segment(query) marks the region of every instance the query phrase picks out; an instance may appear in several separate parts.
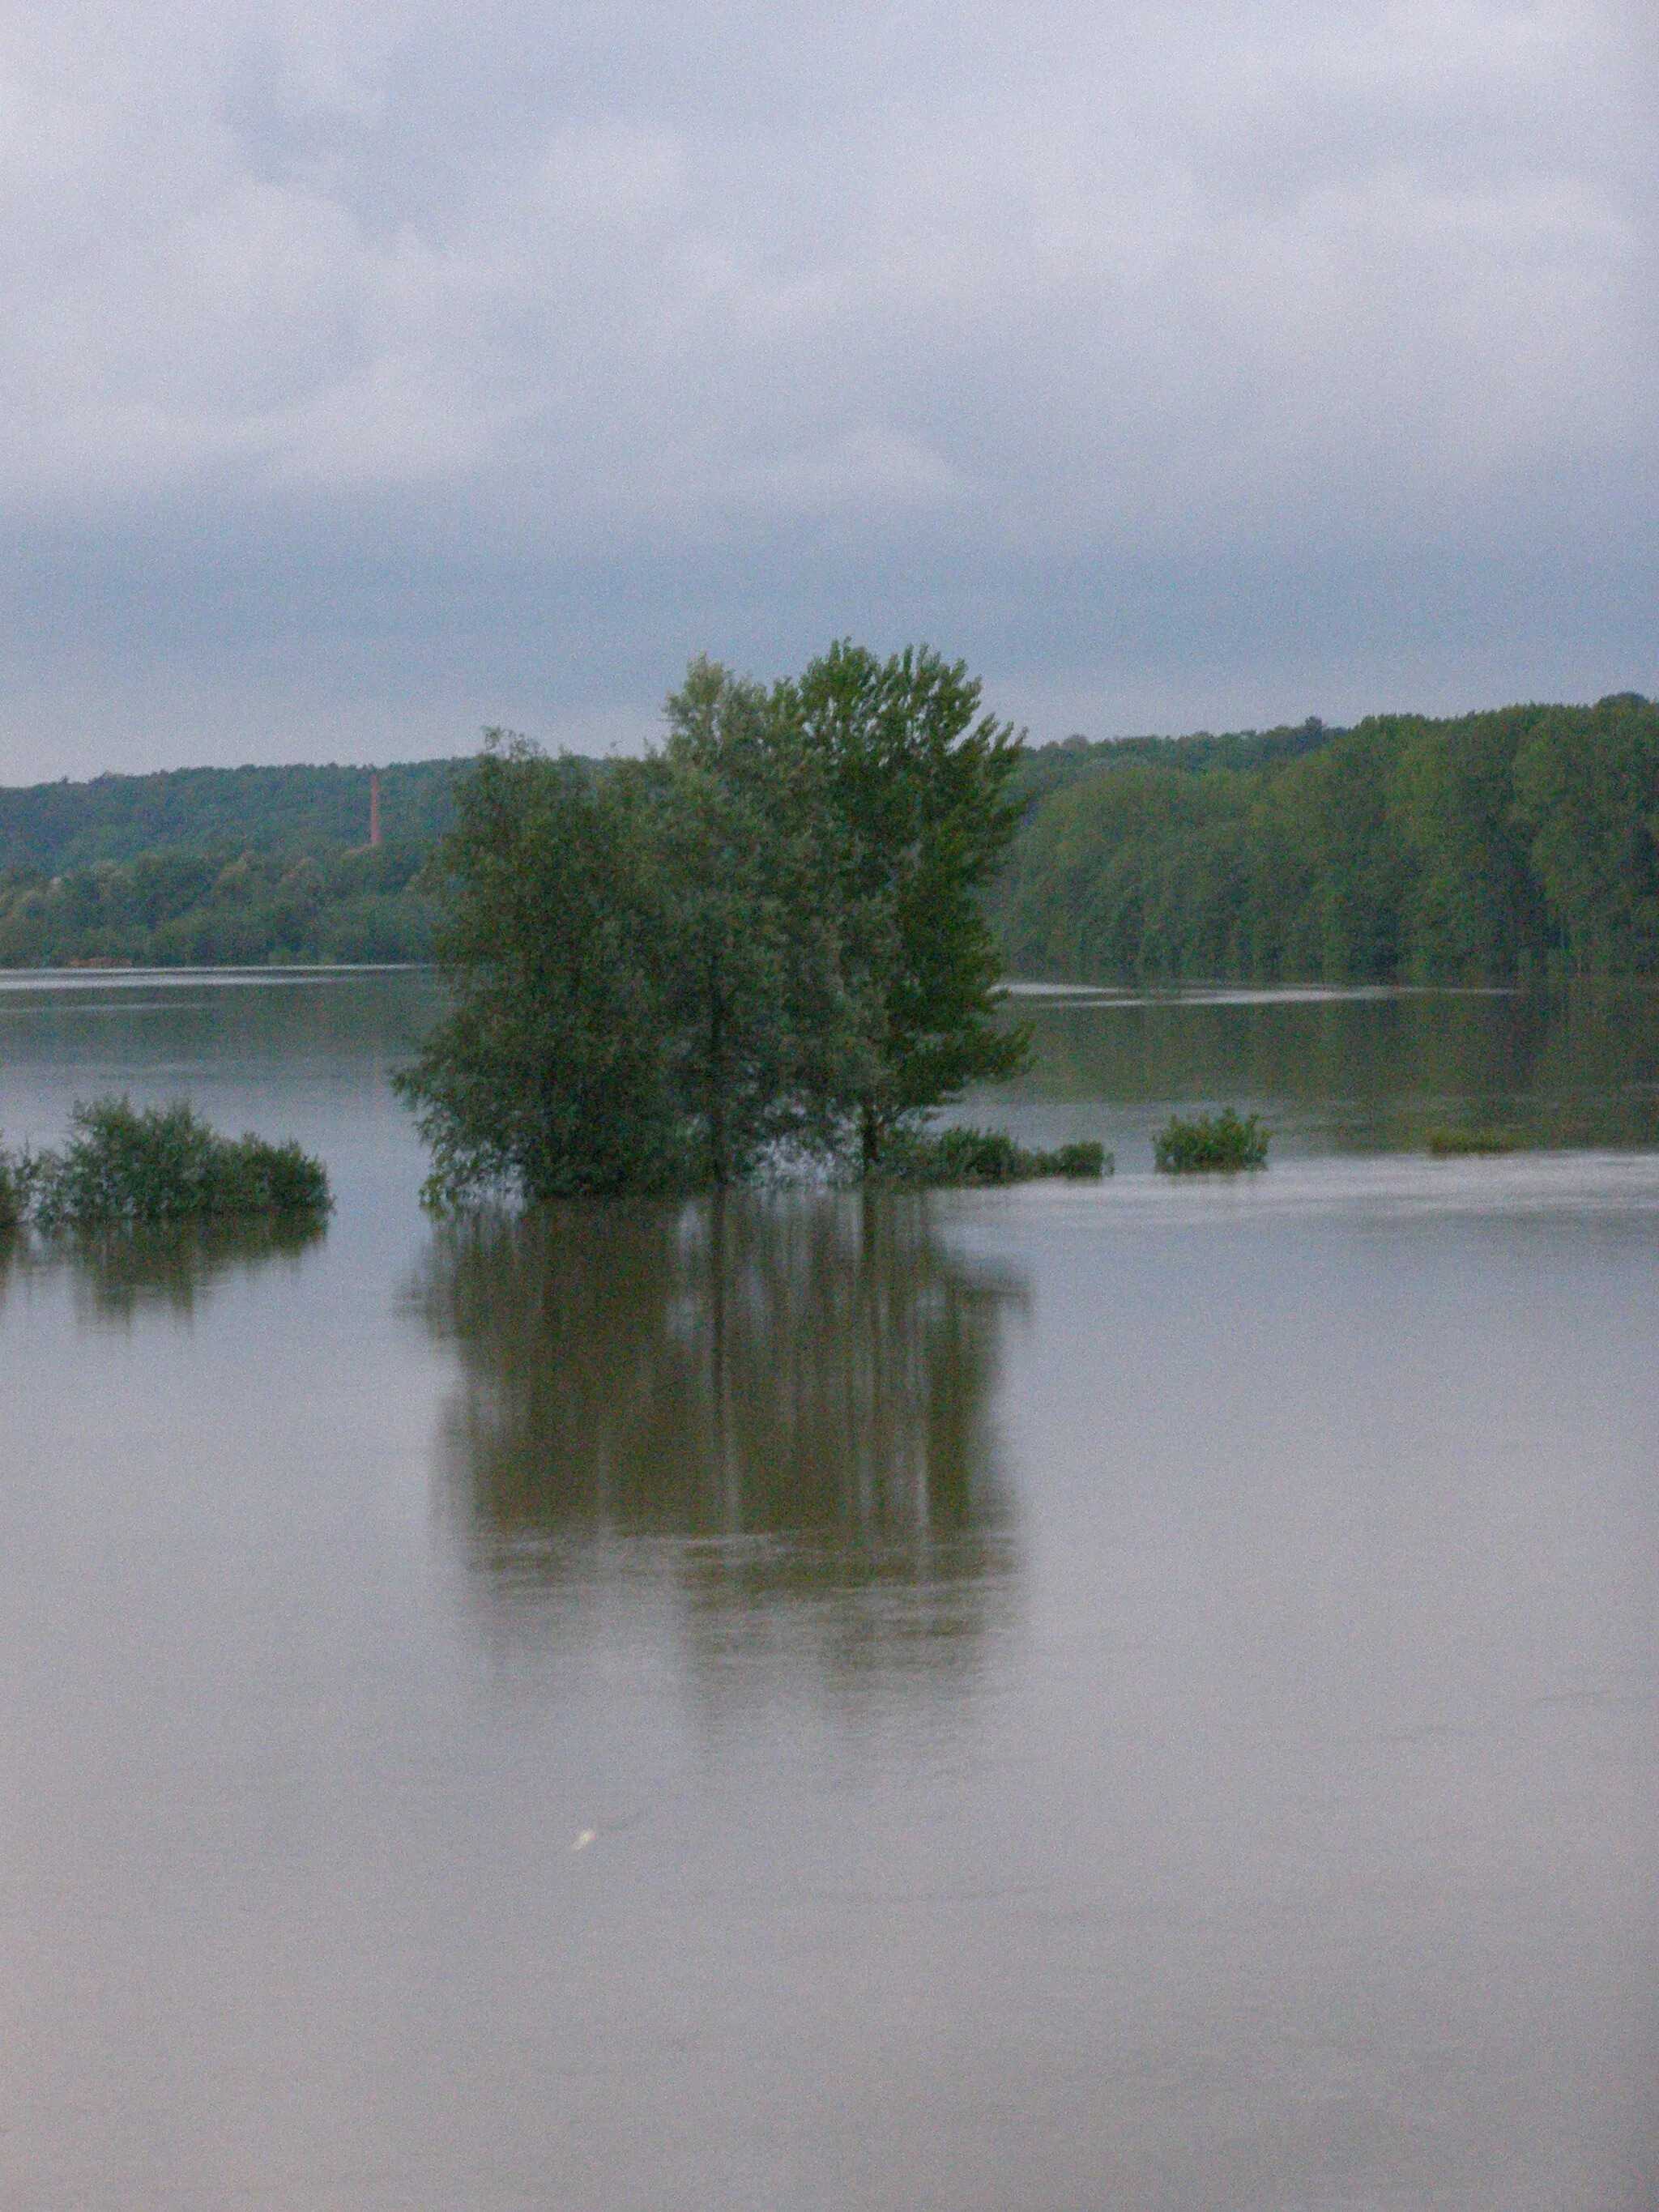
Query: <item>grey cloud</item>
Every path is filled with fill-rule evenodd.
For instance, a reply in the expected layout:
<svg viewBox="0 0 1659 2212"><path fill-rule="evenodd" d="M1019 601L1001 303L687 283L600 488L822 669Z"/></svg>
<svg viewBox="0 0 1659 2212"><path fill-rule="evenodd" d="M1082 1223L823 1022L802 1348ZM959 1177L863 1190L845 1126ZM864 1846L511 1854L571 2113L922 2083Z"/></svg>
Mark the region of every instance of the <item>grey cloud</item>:
<svg viewBox="0 0 1659 2212"><path fill-rule="evenodd" d="M48 11L13 5L0 80L0 508L20 552L4 620L0 775L237 744L313 746L359 726L447 750L504 711L548 731L647 729L665 677L695 647L787 666L836 632L932 636L984 666L994 689L1097 726L1381 707L1408 674L1440 703L1517 692L1547 676L1589 690L1640 681L1654 513L1654 114L1635 16L1611 5L1416 0L1418 4L778 8L567 7L153 0ZM180 735L167 687L221 726ZM1592 572L1626 581L1592 604L1580 584ZM1456 592L1413 592L1412 576L1455 576ZM1379 574L1395 628L1375 632Z"/></svg>

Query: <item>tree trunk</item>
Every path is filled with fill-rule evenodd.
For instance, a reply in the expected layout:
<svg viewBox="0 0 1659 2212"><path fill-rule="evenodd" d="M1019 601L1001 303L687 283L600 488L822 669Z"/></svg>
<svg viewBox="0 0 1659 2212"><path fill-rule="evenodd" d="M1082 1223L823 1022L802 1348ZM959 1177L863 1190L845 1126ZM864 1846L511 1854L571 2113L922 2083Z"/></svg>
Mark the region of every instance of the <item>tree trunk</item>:
<svg viewBox="0 0 1659 2212"><path fill-rule="evenodd" d="M881 1148L881 1129L873 1106L866 1100L861 1107L861 1148L863 1173L872 1175L878 1165Z"/></svg>
<svg viewBox="0 0 1659 2212"><path fill-rule="evenodd" d="M709 1018L707 1093L710 1176L716 1190L724 1190L730 1180L726 1110L725 1030L725 1007L720 990L718 957L711 954L708 970Z"/></svg>

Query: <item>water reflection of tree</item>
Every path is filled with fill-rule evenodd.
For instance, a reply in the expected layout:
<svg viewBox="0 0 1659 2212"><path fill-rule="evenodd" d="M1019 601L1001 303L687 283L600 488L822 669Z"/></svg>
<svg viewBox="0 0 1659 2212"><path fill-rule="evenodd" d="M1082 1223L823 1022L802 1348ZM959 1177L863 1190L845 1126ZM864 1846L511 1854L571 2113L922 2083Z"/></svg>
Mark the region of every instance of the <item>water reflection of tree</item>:
<svg viewBox="0 0 1659 2212"><path fill-rule="evenodd" d="M710 1650L781 1600L817 1599L842 1615L827 1626L842 1657L891 1658L896 1644L936 1645L981 1624L983 1596L1008 1564L1006 1504L996 1479L992 1416L1004 1321L1024 1295L1016 1278L948 1252L931 1226L925 1200L872 1195L730 1198L688 1207L568 1204L521 1222L477 1223L438 1232L414 1288L415 1305L460 1355L461 1382L445 1423L450 1477L476 1559L501 1573L503 1589L583 1582L599 1539L662 1539L700 1644Z"/></svg>
<svg viewBox="0 0 1659 2212"><path fill-rule="evenodd" d="M11 1279L31 1280L68 1273L80 1317L97 1323L129 1323L142 1310L159 1308L176 1316L189 1317L219 1284L235 1275L258 1273L274 1261L294 1262L326 1234L324 1224L252 1218L116 1230L92 1237L57 1237L46 1242L19 1236L0 1249L0 1297Z"/></svg>

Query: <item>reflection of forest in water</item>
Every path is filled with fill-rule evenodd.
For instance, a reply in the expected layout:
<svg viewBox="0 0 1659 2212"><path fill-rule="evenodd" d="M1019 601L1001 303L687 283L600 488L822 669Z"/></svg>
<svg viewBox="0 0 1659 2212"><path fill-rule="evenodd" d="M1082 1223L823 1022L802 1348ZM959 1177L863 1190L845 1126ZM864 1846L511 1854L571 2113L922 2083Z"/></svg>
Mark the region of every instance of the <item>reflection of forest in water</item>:
<svg viewBox="0 0 1659 2212"><path fill-rule="evenodd" d="M1007 1502L997 1481L993 1415L1004 1322L1024 1298L1017 1277L952 1253L938 1238L925 1200L875 1194L743 1194L686 1206L570 1203L520 1222L489 1220L438 1232L413 1290L415 1306L459 1355L461 1383L446 1414L446 1455L456 1505L477 1560L504 1592L579 1587L622 1540L626 1559L670 1571L705 1657L775 1621L775 1608L818 1607L814 1643L832 1644L838 1662L945 1658L981 1627L1010 1564Z"/></svg>
<svg viewBox="0 0 1659 2212"><path fill-rule="evenodd" d="M60 1236L44 1242L21 1235L0 1243L0 1303L11 1285L68 1275L80 1319L102 1324L129 1324L141 1310L159 1310L182 1319L193 1315L218 1285L234 1277L256 1275L279 1261L293 1266L326 1235L325 1223L256 1218L112 1230L93 1236Z"/></svg>
<svg viewBox="0 0 1659 2212"><path fill-rule="evenodd" d="M1659 990L1647 983L1589 982L1553 990L1381 992L1342 997L1204 1001L1194 997L1020 1006L1035 1027L1038 1060L1020 1095L1053 1099L1155 1103L1233 1098L1314 1107L1330 1138L1345 1150L1419 1148L1433 1126L1503 1120L1540 1144L1649 1145L1659 1142Z"/></svg>

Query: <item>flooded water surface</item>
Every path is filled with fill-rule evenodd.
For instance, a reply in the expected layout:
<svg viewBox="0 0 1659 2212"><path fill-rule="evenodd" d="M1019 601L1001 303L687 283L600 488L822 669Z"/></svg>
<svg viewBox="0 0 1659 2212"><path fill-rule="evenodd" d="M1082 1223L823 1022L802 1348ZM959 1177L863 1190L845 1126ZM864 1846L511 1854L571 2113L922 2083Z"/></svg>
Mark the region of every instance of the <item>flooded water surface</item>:
<svg viewBox="0 0 1659 2212"><path fill-rule="evenodd" d="M7 2212L1652 2212L1659 2051L1659 1170L1654 994L1522 1000L1464 994L1032 1003L1039 1060L1018 1089L970 1107L1032 1141L1098 1136L1119 1159L1109 1182L911 1197L796 1192L688 1206L564 1206L532 1221L437 1227L418 1210L422 1159L386 1084L435 1003L421 975L15 982L0 988L0 1123L7 1143L57 1141L75 1096L189 1097L221 1127L296 1137L330 1162L339 1204L324 1237L15 1252L0 1279L0 2203ZM1149 1133L1174 1103L1258 1109L1279 1132L1266 1174L1217 1184L1152 1177ZM1501 1126L1549 1149L1440 1162L1419 1150L1429 1127Z"/></svg>

